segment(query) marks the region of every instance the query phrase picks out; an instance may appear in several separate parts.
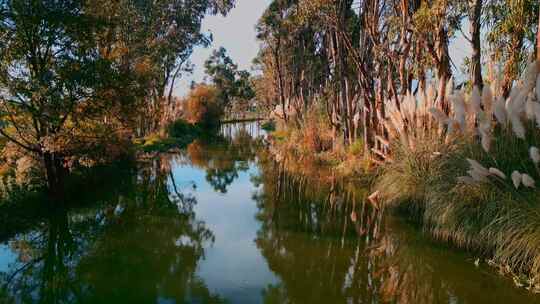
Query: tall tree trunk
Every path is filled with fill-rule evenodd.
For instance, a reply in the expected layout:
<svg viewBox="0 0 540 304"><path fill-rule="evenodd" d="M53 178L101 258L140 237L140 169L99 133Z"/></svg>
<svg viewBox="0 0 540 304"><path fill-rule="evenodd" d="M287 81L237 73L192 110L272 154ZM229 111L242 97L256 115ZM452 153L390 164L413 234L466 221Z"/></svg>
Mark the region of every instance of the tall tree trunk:
<svg viewBox="0 0 540 304"><path fill-rule="evenodd" d="M281 43L281 39L278 39L277 43L276 48L274 51L274 56L276 67L278 86L280 104L281 104L283 112L283 118L286 123L288 120L287 112L287 108L284 90L284 82L283 77L282 66L280 57Z"/></svg>
<svg viewBox="0 0 540 304"><path fill-rule="evenodd" d="M444 28L444 24L441 24L438 31L437 55L439 59L438 62L438 67L437 69L439 82L438 95L439 101L442 105L445 110L448 111L448 106L446 100L445 92L446 84L450 79L452 74L450 67L450 61L448 45L448 35L446 29Z"/></svg>
<svg viewBox="0 0 540 304"><path fill-rule="evenodd" d="M482 0L473 0L468 3L470 4L469 11L470 9L469 16L470 27L471 41L472 53L470 71L470 78L472 82L473 87L475 86L482 90L483 86L483 83L481 67L481 49L480 40L481 22L480 22L482 7Z"/></svg>
<svg viewBox="0 0 540 304"><path fill-rule="evenodd" d="M53 153L49 152L43 152L42 156L44 163L47 182L48 190L50 197L56 201L61 202L64 196L64 179L66 170L63 166L62 161L58 156Z"/></svg>
<svg viewBox="0 0 540 304"><path fill-rule="evenodd" d="M504 66L503 73L502 93L505 99L509 96L514 80L518 78L519 72L519 64L523 43L524 35L523 31L518 31L520 32L513 33L510 41L509 52L509 57Z"/></svg>
<svg viewBox="0 0 540 304"><path fill-rule="evenodd" d="M536 51L537 60L539 63L540 65L540 10L539 8L539 13L538 24L536 42L537 42Z"/></svg>

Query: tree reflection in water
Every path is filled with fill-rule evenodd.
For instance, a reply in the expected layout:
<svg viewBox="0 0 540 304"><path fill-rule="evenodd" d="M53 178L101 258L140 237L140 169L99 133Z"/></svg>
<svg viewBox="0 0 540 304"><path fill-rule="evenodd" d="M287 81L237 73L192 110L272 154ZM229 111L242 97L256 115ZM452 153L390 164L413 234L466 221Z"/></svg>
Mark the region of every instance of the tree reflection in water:
<svg viewBox="0 0 540 304"><path fill-rule="evenodd" d="M131 187L111 197L104 195L110 202L76 210L61 210L51 213L46 221L30 232L22 233L10 241L11 250L17 254L17 260L9 266L8 271L2 274L2 302L28 303L33 302L52 303L149 303L173 301L177 303L222 303L222 299L208 290L204 282L194 274L198 263L204 256L204 248L213 242L214 236L204 223L196 218L193 207L196 202L194 197L184 195L171 178L169 159L163 157L152 159L142 166L136 175L123 176L130 180Z"/></svg>
<svg viewBox="0 0 540 304"><path fill-rule="evenodd" d="M239 176L239 172L246 172L249 168L249 163L254 161L258 152L262 145L262 139L258 135L256 125L252 124L227 124L221 127L223 136L204 140L196 140L188 146L184 154L184 163L192 165L206 171L206 181L213 187L216 192L227 193L227 189Z"/></svg>
<svg viewBox="0 0 540 304"><path fill-rule="evenodd" d="M254 182L263 186L253 195L259 206L258 220L262 223L256 241L269 266L280 278L280 283L268 286L263 293L264 303L472 303L537 303L538 299L522 290L513 289L502 278L498 278L487 269L475 268L471 257L436 245L428 240L410 224L401 222L394 216L375 209L363 202L366 195L360 186L331 179L329 183L319 183L315 180L287 174L282 166L262 158L260 175L253 178Z"/></svg>
<svg viewBox="0 0 540 304"><path fill-rule="evenodd" d="M231 128L224 133L231 136L196 142L185 151L148 155L138 167L115 179L103 180L109 174L99 174L100 186L88 186L92 191L80 191L80 208L50 212L48 217L13 226L4 223L7 216L0 216L0 236L10 239L9 250L0 245L0 251L10 251L18 257L0 275L0 302L32 303L224 303L224 299L210 290L196 271L210 245L214 244L214 235L195 213L196 200L185 187L195 186L176 179L173 170L186 165L205 171L207 180L217 192L226 192L243 170L253 173L251 191L258 208L257 223L235 228L257 230L254 249L231 251L235 259L254 258L261 274L265 274L267 264L272 273L271 281L261 280L260 284L247 291L229 282L218 291L237 300L250 293L261 295L264 303L535 303L539 300L523 290L511 288L510 283L481 267L475 269L472 257L427 242L421 232L364 202L367 192L354 183L341 181L326 172L324 182L288 174L281 165L269 161L260 139L253 140L250 128ZM207 268L207 282L223 274ZM212 262L226 263L232 259L230 255ZM258 164L259 171L249 170L248 164ZM251 246L253 234L245 233L247 241ZM267 262L262 262L256 248ZM10 255L0 252L2 259ZM239 203L237 208L247 208Z"/></svg>

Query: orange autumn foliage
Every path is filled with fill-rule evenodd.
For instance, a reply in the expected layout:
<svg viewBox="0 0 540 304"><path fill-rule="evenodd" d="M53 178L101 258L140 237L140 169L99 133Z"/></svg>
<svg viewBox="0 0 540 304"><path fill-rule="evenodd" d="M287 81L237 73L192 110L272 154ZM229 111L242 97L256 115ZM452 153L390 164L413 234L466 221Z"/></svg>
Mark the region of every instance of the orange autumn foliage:
<svg viewBox="0 0 540 304"><path fill-rule="evenodd" d="M202 84L196 86L190 93L185 100L185 119L191 124L214 125L218 124L223 111L221 106L218 101L216 89L211 86Z"/></svg>

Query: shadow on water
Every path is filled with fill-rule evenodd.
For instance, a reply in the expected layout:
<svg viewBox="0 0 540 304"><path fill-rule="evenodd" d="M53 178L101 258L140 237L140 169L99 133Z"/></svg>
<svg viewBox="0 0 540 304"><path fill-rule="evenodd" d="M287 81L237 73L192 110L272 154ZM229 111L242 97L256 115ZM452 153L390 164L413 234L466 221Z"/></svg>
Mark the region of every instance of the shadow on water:
<svg viewBox="0 0 540 304"><path fill-rule="evenodd" d="M73 183L70 208L49 209L39 204L39 197L31 197L26 206L4 203L0 208L0 303L331 303L540 303L539 298L513 286L511 282L482 265L474 267L475 257L435 244L414 227L365 203L368 192L361 185L330 176L323 181L291 174L281 165L269 160L262 138L264 134L256 124L223 125L220 137L196 140L185 149L163 153L147 153L137 162L96 169ZM245 273L224 273L219 265L247 265L256 278ZM244 214L245 210L253 210L250 219L215 217L221 213ZM242 204L240 194L246 194L247 201Z"/></svg>

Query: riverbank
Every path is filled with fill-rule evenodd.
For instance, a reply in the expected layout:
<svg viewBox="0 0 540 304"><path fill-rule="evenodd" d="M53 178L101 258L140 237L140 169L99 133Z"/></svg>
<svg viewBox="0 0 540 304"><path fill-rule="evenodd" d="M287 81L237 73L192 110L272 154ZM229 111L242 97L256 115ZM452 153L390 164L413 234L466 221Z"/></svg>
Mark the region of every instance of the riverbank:
<svg viewBox="0 0 540 304"><path fill-rule="evenodd" d="M361 142L345 145L339 139L324 116L315 112L306 114L299 123L278 124L278 129L269 135L272 154L277 161L286 162L293 172L309 173L303 168L316 168L314 164L329 167L333 173L346 177L366 180L371 189L371 198L386 209L394 210L408 220L420 225L425 233L435 239L472 252L479 257L476 263L493 266L501 273L512 278L516 285L536 293L540 292L540 194L535 182L540 180L540 134L537 124L540 120L540 88L535 88L538 72L534 63L527 70L506 101L496 95L499 89L487 87L481 92L477 89L467 92L449 92L450 110L446 111L437 101L433 92L419 93L420 97L405 96L400 109L389 107L384 125L388 135L384 145L388 152L381 156L380 151L366 153L372 157L366 158Z"/></svg>
<svg viewBox="0 0 540 304"><path fill-rule="evenodd" d="M44 208L43 204L25 205L28 209L15 209L0 205L0 228L0 303L19 303L29 299L49 304L52 293L65 302L76 297L86 303L115 301L120 303L137 301L154 302L164 298L180 303L352 303L363 302L450 303L539 303L540 297L515 288L504 278L493 275L485 265L474 266L474 256L436 244L399 218L376 209L361 200L370 193L362 184L338 178L323 180L286 172L283 166L274 162L265 148L258 123L222 127L218 136L222 141L208 143L199 138L184 149L153 153L149 157L124 166L107 168L89 168L91 177L73 185L74 196L68 209Z"/></svg>
<svg viewBox="0 0 540 304"><path fill-rule="evenodd" d="M225 119L220 121L221 124L242 123L253 122L261 121L265 120L265 118L259 117L255 117L253 118L243 118Z"/></svg>

